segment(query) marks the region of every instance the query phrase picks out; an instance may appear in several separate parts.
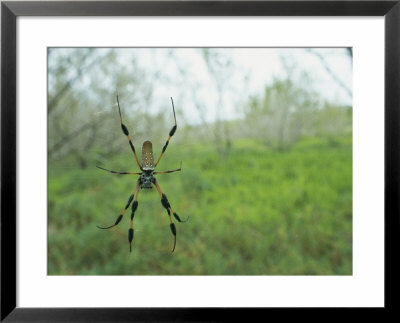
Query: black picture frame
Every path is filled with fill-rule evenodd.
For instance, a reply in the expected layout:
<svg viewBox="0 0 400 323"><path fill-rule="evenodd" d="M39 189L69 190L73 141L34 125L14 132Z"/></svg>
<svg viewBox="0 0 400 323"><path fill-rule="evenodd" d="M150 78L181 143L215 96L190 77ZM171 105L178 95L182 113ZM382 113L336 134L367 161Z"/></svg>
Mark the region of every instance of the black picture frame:
<svg viewBox="0 0 400 323"><path fill-rule="evenodd" d="M5 1L1 3L1 322L85 322L172 321L237 321L243 314L250 319L255 315L264 315L263 309L191 308L179 308L179 299L175 308L16 308L16 271L16 132L16 20L18 16L384 16L385 22L385 195L385 308L375 311L379 315L397 308L396 298L399 288L398 268L395 264L399 251L399 207L400 151L399 147L400 71L400 0L392 1L379 1L133 1L41 2Z"/></svg>

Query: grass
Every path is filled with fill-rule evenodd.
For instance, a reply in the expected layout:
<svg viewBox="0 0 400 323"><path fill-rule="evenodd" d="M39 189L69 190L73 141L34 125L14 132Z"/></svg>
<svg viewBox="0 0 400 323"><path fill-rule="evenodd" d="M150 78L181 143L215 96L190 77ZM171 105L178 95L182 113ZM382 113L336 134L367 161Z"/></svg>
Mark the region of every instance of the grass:
<svg viewBox="0 0 400 323"><path fill-rule="evenodd" d="M172 255L173 238L169 226L169 221L156 190L141 191L134 223L135 232L132 253L129 253L128 234L130 210L119 225L109 230L98 230L96 226L113 224L127 201L135 186L136 176L118 176L96 169L95 163L86 169L52 164L49 169L49 181L48 274L54 275L352 275L352 143L350 137L336 139L334 143L321 139L312 138L304 140L287 152L275 152L254 140L234 140L229 156L222 160L212 144L170 145L158 169L175 169L183 159L183 172L158 175L158 179L172 206L182 219L191 216L187 223L177 223L177 247ZM130 171L136 170L133 158L125 153L108 161L106 168Z"/></svg>

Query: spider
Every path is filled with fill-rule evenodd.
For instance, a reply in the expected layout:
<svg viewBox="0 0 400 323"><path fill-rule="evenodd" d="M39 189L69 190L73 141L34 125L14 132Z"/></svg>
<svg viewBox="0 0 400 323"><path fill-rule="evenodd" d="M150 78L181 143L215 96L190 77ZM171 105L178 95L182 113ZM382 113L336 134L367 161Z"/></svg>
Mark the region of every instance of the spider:
<svg viewBox="0 0 400 323"><path fill-rule="evenodd" d="M117 96L117 101L121 127L122 131L127 138L137 164L142 172L129 172L110 170L99 166L95 166L100 169L114 174L127 175L139 175L134 191L130 196L125 207L121 213L117 218L115 223L107 227L96 226L100 229L109 229L119 224L132 201L130 227L128 231L128 239L130 247L130 253L132 250L132 243L134 235L133 222L134 216L138 206L138 196L141 189L150 189L155 186L160 196L162 206L166 209L170 222L170 229L174 237L174 242L172 252L174 252L176 244L176 228L171 216L171 212L177 221L181 222L185 222L189 219L182 220L172 208L166 196L161 189L159 184L154 175L159 174L163 174L175 172L182 170L182 162L180 163L180 167L178 169L162 171L154 171L163 156L171 138L176 131L177 125L173 99L171 99L175 123L169 133L169 136L156 163L154 163L154 159L151 141L144 141L142 148L142 163L140 164L133 144L130 137L129 132L122 120L121 112L118 95Z"/></svg>

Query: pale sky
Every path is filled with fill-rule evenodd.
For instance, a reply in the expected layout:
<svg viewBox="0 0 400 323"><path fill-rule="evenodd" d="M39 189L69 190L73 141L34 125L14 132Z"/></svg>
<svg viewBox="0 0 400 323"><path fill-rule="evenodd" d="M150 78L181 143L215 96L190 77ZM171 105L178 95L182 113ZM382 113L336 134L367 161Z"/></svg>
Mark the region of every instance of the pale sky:
<svg viewBox="0 0 400 323"><path fill-rule="evenodd" d="M121 55L130 55L131 50L135 52L139 65L149 70L159 70L166 74L173 80L178 78L177 63L190 75L188 83L180 86L173 82L166 84L156 82L154 89L155 106L165 106L165 100L171 96L184 108L187 121L191 123L198 123L198 114L193 102L193 96L203 103L206 121L214 121L217 108L223 112L222 119L234 119L241 116L238 104L246 102L250 95L258 95L262 94L267 84L271 84L274 78L283 78L286 74L282 60L283 56L287 62L294 64L296 70L295 75L306 72L313 81L312 88L324 99L337 104L352 105L352 98L327 71L319 58L315 55L301 48L226 48L216 49L225 56L229 57L236 68L232 69L232 74L225 78L223 84L223 107L218 107L218 94L215 82L208 71L205 62L198 49L186 48L173 49L173 59L167 56L170 49L128 49L126 53L123 49ZM343 84L351 91L352 87L352 65L351 61L344 48L319 48L314 50L323 56L330 69ZM194 94L193 90L189 91L189 84L196 84Z"/></svg>
<svg viewBox="0 0 400 323"><path fill-rule="evenodd" d="M208 69L200 48L115 48L119 62L124 66L132 63L133 58L137 61L139 68L150 75L154 75L158 73L159 77L150 79L153 90L151 106L146 107L149 113L155 113L169 105L171 96L188 123L195 124L201 122L198 108L200 103L205 122L213 122L217 116L221 119L231 120L242 117L242 106L247 103L250 96L263 94L266 86L272 84L274 78L283 79L288 75L283 63L294 67L294 71L291 76L293 83L299 83L299 74L306 73L311 80L311 84L302 84L318 94L321 99L326 100L333 104L346 105L352 105L352 62L344 48L316 48L311 50L319 53L325 62L325 66L319 57L308 50L303 48L212 48L211 50L220 54L220 59L222 63L230 61L231 65L223 70L223 73L216 73L216 77L221 80L218 84ZM90 93L91 82L89 73L83 77L82 86L87 86ZM59 55L69 55L72 49L61 48L56 50ZM338 79L350 92L346 91L337 81ZM337 80L327 71L326 65L335 76ZM103 85L112 81L103 78ZM99 54L110 49L98 49ZM111 93L119 89L110 89ZM218 91L217 83L220 87Z"/></svg>

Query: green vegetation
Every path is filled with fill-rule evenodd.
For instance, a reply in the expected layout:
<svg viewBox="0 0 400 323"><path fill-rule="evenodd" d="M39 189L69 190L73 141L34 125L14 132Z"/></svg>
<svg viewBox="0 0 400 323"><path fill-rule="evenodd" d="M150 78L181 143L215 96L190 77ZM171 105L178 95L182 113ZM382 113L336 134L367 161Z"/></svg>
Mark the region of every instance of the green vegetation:
<svg viewBox="0 0 400 323"><path fill-rule="evenodd" d="M117 226L109 230L98 230L96 226L113 224L133 191L137 176L111 174L95 168L95 160L90 160L86 168L67 167L68 163L50 162L48 189L49 206L48 247L48 274L53 275L347 275L352 274L352 136L336 136L335 140L319 138L304 138L285 151L272 150L258 140L246 139L233 139L227 156L221 156L211 143L178 143L174 138L158 168L159 170L174 169L183 161L183 171L171 174L162 174L157 177L172 206L182 219L191 216L187 223L177 223L177 247L172 255L173 237L169 228L169 221L156 190L141 190L134 224L135 232L132 253L129 253L128 232L130 211ZM113 170L136 171L134 159L129 154L128 143L123 154L116 154L102 165ZM155 156L162 147L155 146Z"/></svg>

